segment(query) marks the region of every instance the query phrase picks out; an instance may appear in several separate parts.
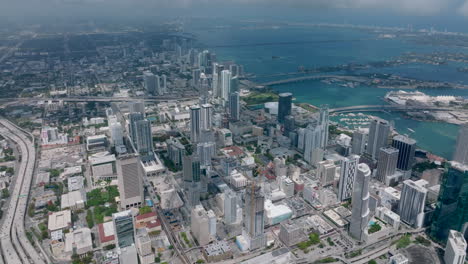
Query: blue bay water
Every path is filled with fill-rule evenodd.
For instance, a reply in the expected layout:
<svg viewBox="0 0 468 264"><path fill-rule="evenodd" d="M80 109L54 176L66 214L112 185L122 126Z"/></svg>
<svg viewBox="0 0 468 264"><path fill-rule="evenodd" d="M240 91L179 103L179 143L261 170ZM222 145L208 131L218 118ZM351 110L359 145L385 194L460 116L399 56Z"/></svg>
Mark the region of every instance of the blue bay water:
<svg viewBox="0 0 468 264"><path fill-rule="evenodd" d="M406 52L428 53L437 52L466 52L467 50L454 47L443 47L417 44L396 39L379 39L377 33L352 29L334 28L300 27L264 28L248 28L237 25L225 28L199 31L194 31L202 46L206 46L217 54L219 60L232 60L244 66L246 72L258 75L264 75L288 72L296 72L299 66L309 67L328 66L333 66L350 63L362 63L387 60L400 56ZM306 81L308 82L286 84L272 87L276 90L292 92L297 102L307 102L315 105L328 104L331 108L336 107L385 103L381 100L389 90L372 87L362 87L350 88L332 84L326 84L319 81ZM400 133L409 134L418 141L418 147L422 148L449 159L451 159L459 126L444 123L422 122L403 118L400 114L392 114L377 113L377 115L394 122L396 128ZM468 84L468 74L455 71L459 67L468 65L449 63L448 65L440 66L413 64L391 68L373 69L369 72L391 73L426 80L448 81ZM468 91L455 89L433 89L422 91L431 95L452 95L468 97ZM256 80L259 82L268 81L282 77L267 77ZM415 133L409 133L408 127L412 129Z"/></svg>

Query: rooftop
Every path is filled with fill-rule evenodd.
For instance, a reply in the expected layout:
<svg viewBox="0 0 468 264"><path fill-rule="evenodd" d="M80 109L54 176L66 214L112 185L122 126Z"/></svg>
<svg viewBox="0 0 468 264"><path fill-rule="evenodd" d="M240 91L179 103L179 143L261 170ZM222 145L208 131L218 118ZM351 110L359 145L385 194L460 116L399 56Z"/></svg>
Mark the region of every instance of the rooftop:
<svg viewBox="0 0 468 264"><path fill-rule="evenodd" d="M64 229L68 227L71 223L71 211L69 210L62 210L64 211L55 212L49 215L48 222L48 228L51 232L52 231L60 229Z"/></svg>

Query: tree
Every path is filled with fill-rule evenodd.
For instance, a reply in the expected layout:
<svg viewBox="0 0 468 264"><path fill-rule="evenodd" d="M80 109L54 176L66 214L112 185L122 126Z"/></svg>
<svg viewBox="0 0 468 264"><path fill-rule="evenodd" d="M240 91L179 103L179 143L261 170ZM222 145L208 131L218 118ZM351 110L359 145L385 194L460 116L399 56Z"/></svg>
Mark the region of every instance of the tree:
<svg viewBox="0 0 468 264"><path fill-rule="evenodd" d="M152 212L152 208L149 206L144 206L139 209L139 214L141 215Z"/></svg>
<svg viewBox="0 0 468 264"><path fill-rule="evenodd" d="M195 262L198 264L206 263L205 262L205 261L201 259L199 259Z"/></svg>
<svg viewBox="0 0 468 264"><path fill-rule="evenodd" d="M371 260L367 263L370 264L376 264L378 263L374 260Z"/></svg>
<svg viewBox="0 0 468 264"><path fill-rule="evenodd" d="M91 209L88 209L87 212L86 218L87 224L89 228L92 228L94 225L93 213L92 213Z"/></svg>
<svg viewBox="0 0 468 264"><path fill-rule="evenodd" d="M2 190L2 198L5 199L9 197L10 196L9 191L9 190L5 188L5 189Z"/></svg>

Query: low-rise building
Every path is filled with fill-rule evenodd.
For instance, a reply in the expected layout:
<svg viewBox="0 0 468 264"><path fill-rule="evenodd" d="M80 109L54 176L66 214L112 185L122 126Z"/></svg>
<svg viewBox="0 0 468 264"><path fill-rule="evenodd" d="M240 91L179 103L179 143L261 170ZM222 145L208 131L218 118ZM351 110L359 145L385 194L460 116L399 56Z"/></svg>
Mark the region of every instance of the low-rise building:
<svg viewBox="0 0 468 264"><path fill-rule="evenodd" d="M83 190L77 190L62 195L61 198L61 208L62 210L67 209L75 210L79 209L83 209L85 206L86 200L86 196Z"/></svg>
<svg viewBox="0 0 468 264"><path fill-rule="evenodd" d="M48 229L49 233L58 230L62 230L70 228L72 224L71 217L71 211L69 210L62 210L64 211L55 212L49 215L48 220Z"/></svg>
<svg viewBox="0 0 468 264"><path fill-rule="evenodd" d="M225 260L231 258L233 254L232 255L232 250L228 243L229 242L222 240L224 241L217 241L204 247L202 252L205 258L206 258L208 262L217 262Z"/></svg>
<svg viewBox="0 0 468 264"><path fill-rule="evenodd" d="M116 243L115 238L115 234L114 223L111 221L103 223L97 225L98 229L99 241L101 246L104 247L108 245L114 244Z"/></svg>
<svg viewBox="0 0 468 264"><path fill-rule="evenodd" d="M65 234L65 248L64 253L69 256L75 254L82 255L92 251L93 247L92 239L91 234L91 230L88 228L81 228L69 233Z"/></svg>
<svg viewBox="0 0 468 264"><path fill-rule="evenodd" d="M391 226L396 230L398 230L400 225L400 216L389 209L385 207L381 206L383 207L377 207L375 214L376 216Z"/></svg>

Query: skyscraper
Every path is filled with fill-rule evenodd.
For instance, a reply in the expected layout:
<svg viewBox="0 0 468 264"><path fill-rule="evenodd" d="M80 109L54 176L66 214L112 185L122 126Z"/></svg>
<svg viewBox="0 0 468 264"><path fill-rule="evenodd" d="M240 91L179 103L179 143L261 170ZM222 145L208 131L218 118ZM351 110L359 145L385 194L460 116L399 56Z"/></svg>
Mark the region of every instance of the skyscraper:
<svg viewBox="0 0 468 264"><path fill-rule="evenodd" d="M157 91L156 84L156 77L153 73L149 72L144 72L143 75L146 91L151 95L156 95Z"/></svg>
<svg viewBox="0 0 468 264"><path fill-rule="evenodd" d="M211 104L203 104L201 107L201 129L204 130L210 130L212 127L212 120L213 108Z"/></svg>
<svg viewBox="0 0 468 264"><path fill-rule="evenodd" d="M137 121L139 121L144 119L144 117L143 113L138 112L134 112L129 114L129 133L133 144L136 144L137 133L137 129L136 125Z"/></svg>
<svg viewBox="0 0 468 264"><path fill-rule="evenodd" d="M138 156L129 155L118 158L117 162L117 171L118 187L120 194L120 204L122 209L128 209L131 207L140 207L143 201L144 196L143 195L143 169Z"/></svg>
<svg viewBox="0 0 468 264"><path fill-rule="evenodd" d="M367 164L362 163L357 166L357 173L353 189L352 206L352 212L349 230L350 235L357 240L362 242L367 239L367 234L369 219L369 212L370 214L369 205L369 183L371 172Z"/></svg>
<svg viewBox="0 0 468 264"><path fill-rule="evenodd" d="M322 186L326 186L331 185L334 183L336 171L336 167L333 161L329 160L327 160L318 163L317 174L320 180Z"/></svg>
<svg viewBox="0 0 468 264"><path fill-rule="evenodd" d="M200 166L200 160L198 156L196 155L192 155L190 156L184 156L183 161L183 177L185 182L200 182L201 173Z"/></svg>
<svg viewBox="0 0 468 264"><path fill-rule="evenodd" d="M203 73L201 73L200 77L199 86L200 102L201 105L207 104L209 100L209 87L208 80L205 74Z"/></svg>
<svg viewBox="0 0 468 264"><path fill-rule="evenodd" d="M124 145L123 134L123 129L121 124L117 122L118 123L112 123L110 126L110 131L112 143L115 146L120 146Z"/></svg>
<svg viewBox="0 0 468 264"><path fill-rule="evenodd" d="M460 127L455 150L453 160L462 164L468 165L468 125L464 125Z"/></svg>
<svg viewBox="0 0 468 264"><path fill-rule="evenodd" d="M466 255L467 243L462 233L459 232L454 230L450 230L444 256L444 260L446 264L463 264L465 263Z"/></svg>
<svg viewBox="0 0 468 264"><path fill-rule="evenodd" d="M266 237L264 231L264 204L265 200L264 196L261 192L261 187L253 185L246 188L245 196L244 201L245 214L244 225L247 236L249 240L249 245L250 250L253 250L264 247L266 244Z"/></svg>
<svg viewBox="0 0 468 264"><path fill-rule="evenodd" d="M228 189L228 190L224 192L224 220L226 224L232 224L236 222L237 218L237 196L235 192L230 189Z"/></svg>
<svg viewBox="0 0 468 264"><path fill-rule="evenodd" d="M167 93L168 92L167 87L167 77L164 73L161 77L161 89L163 93Z"/></svg>
<svg viewBox="0 0 468 264"><path fill-rule="evenodd" d="M216 146L215 142L201 142L197 144L197 155L199 156L200 160L200 165L203 167L211 166L211 159L216 156Z"/></svg>
<svg viewBox="0 0 468 264"><path fill-rule="evenodd" d="M223 70L221 73L221 96L220 96L226 103L229 99L229 94L231 91L231 81L232 75L230 71L228 70Z"/></svg>
<svg viewBox="0 0 468 264"><path fill-rule="evenodd" d="M344 201L352 198L353 188L357 171L358 164L360 156L354 155L350 155L349 157L345 158L341 161L341 166L339 184L338 197L339 201Z"/></svg>
<svg viewBox="0 0 468 264"><path fill-rule="evenodd" d="M385 120L377 118L372 120L370 124L369 134L368 138L368 142L366 152L369 155L374 159L376 159L380 148L387 146L387 143L391 128L389 123Z"/></svg>
<svg viewBox="0 0 468 264"><path fill-rule="evenodd" d="M135 149L142 155L147 155L151 156L153 149L153 145L151 129L151 124L149 120L139 120L137 121L136 121L134 126L136 130Z"/></svg>
<svg viewBox="0 0 468 264"><path fill-rule="evenodd" d="M392 175L395 174L396 170L399 152L399 150L395 148L389 147L385 147L380 149L379 154L377 170L376 175L377 180L381 182L386 183L387 181L387 177Z"/></svg>
<svg viewBox="0 0 468 264"><path fill-rule="evenodd" d="M278 121L279 123L283 123L285 117L289 115L291 115L292 105L292 93L281 93L279 94L278 109Z"/></svg>
<svg viewBox="0 0 468 264"><path fill-rule="evenodd" d="M197 205L192 209L191 214L191 230L194 236L197 240L199 244L199 245L203 246L209 243L210 242L209 221L208 213L207 212L202 205Z"/></svg>
<svg viewBox="0 0 468 264"><path fill-rule="evenodd" d="M416 147L416 142L415 140L403 135L398 135L393 138L392 142L392 146L397 149L399 150L398 160L397 164L397 168L404 171L408 171L412 169L412 165L413 165Z"/></svg>
<svg viewBox="0 0 468 264"><path fill-rule="evenodd" d="M112 216L114 225L115 236L119 248L124 248L132 245L135 241L135 232L134 225L133 216L130 210L126 210L118 213L114 213Z"/></svg>
<svg viewBox="0 0 468 264"><path fill-rule="evenodd" d="M285 136L289 136L289 133L293 132L295 128L295 118L293 116L289 115L284 118L284 128L283 135Z"/></svg>
<svg viewBox="0 0 468 264"><path fill-rule="evenodd" d="M432 237L438 241L443 242L447 241L448 234L450 229L460 231L464 230L465 225L468 221L468 166L452 161L447 171L443 176L436 208L433 215L431 229L430 233Z"/></svg>
<svg viewBox="0 0 468 264"><path fill-rule="evenodd" d="M352 153L357 155L361 155L364 153L366 144L367 142L367 133L360 129L358 129L353 132L352 141Z"/></svg>
<svg viewBox="0 0 468 264"><path fill-rule="evenodd" d="M161 81L159 75L155 75L155 88L156 90L155 95L163 95L163 92L161 88Z"/></svg>
<svg viewBox="0 0 468 264"><path fill-rule="evenodd" d="M234 121L238 121L240 118L240 101L239 94L237 91L235 92L230 93L229 100L229 113L230 119Z"/></svg>
<svg viewBox="0 0 468 264"><path fill-rule="evenodd" d="M328 106L324 106L320 108L319 123L320 128L321 126L322 131L320 145L323 149L328 145L329 131L329 113Z"/></svg>
<svg viewBox="0 0 468 264"><path fill-rule="evenodd" d="M424 209L427 195L427 191L426 187L428 184L428 182L422 179L417 181L405 180L401 194L400 202L399 207L400 220L416 228L422 228L424 221Z"/></svg>
<svg viewBox="0 0 468 264"><path fill-rule="evenodd" d="M313 164L320 161L318 158L314 156L314 152L315 154L317 153L316 149L320 149L321 147L322 132L321 127L316 124L318 123L312 123L307 126L304 137L304 158L309 164Z"/></svg>
<svg viewBox="0 0 468 264"><path fill-rule="evenodd" d="M200 136L202 128L201 113L201 108L197 105L193 105L190 109L191 133L191 140L194 144L200 140Z"/></svg>

